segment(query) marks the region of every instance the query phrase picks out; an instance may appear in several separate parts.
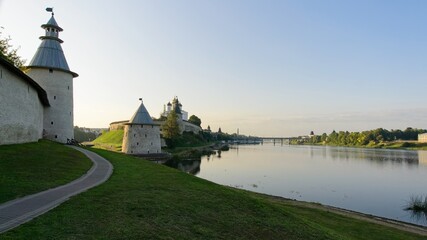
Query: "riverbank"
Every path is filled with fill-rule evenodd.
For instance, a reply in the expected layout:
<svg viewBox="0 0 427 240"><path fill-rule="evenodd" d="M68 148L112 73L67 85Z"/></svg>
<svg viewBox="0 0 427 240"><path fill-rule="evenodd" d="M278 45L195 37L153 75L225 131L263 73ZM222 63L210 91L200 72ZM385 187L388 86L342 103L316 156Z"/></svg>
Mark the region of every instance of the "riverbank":
<svg viewBox="0 0 427 240"><path fill-rule="evenodd" d="M280 204L291 205L297 207L310 208L314 209L318 209L326 211L364 221L370 222L376 224L401 230L424 236L427 236L427 227L422 226L404 222L386 218L362 213L340 208L314 203L309 202L299 201L292 199L285 198L278 196L266 195L268 194L255 193L272 201L277 202Z"/></svg>
<svg viewBox="0 0 427 240"><path fill-rule="evenodd" d="M228 151L229 149L229 145L218 142L215 142L211 143L207 143L201 144L198 146L192 147L188 146L184 147L178 147L171 149L163 149L167 152L170 153L174 157L180 159L188 159L199 158L202 156L208 155L217 154L218 151Z"/></svg>
<svg viewBox="0 0 427 240"><path fill-rule="evenodd" d="M427 150L427 143L421 143L414 141L395 141L391 142L383 142L375 144L365 145L339 145L335 144L313 143L307 143L289 144L292 145L301 145L322 146L343 147L364 148L389 149L404 150Z"/></svg>
<svg viewBox="0 0 427 240"><path fill-rule="evenodd" d="M106 183L73 198L66 203L24 225L1 235L1 239L44 239L48 238L61 239L196 239L426 239L423 236L347 216L340 215L320 206L316 209L316 204L306 203L306 206L297 205L295 201L281 200L277 198L219 185L161 165L122 154L98 149L91 149L107 159L114 165L114 173Z"/></svg>
<svg viewBox="0 0 427 240"><path fill-rule="evenodd" d="M114 165L114 173L106 183L73 198L66 203L22 226L0 235L2 239L45 239L49 238L62 239L200 239L426 239L422 236L342 215L336 214L326 209L297 206L291 201L280 201L272 197L219 185L161 165L123 154L97 149L91 149L107 159Z"/></svg>

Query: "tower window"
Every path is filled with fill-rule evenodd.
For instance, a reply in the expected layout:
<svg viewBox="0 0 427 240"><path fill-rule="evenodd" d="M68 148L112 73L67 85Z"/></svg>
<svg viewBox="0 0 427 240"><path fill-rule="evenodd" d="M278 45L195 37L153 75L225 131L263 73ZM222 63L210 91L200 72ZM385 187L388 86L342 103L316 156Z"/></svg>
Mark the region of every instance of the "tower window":
<svg viewBox="0 0 427 240"><path fill-rule="evenodd" d="M53 121L51 121L51 125L53 125Z"/></svg>
<svg viewBox="0 0 427 240"><path fill-rule="evenodd" d="M136 137L136 134L134 134L134 137Z"/></svg>
<svg viewBox="0 0 427 240"><path fill-rule="evenodd" d="M53 69L49 69L49 72L52 73L53 73Z"/></svg>
<svg viewBox="0 0 427 240"><path fill-rule="evenodd" d="M68 86L68 91L70 88L70 86Z"/></svg>
<svg viewBox="0 0 427 240"><path fill-rule="evenodd" d="M55 139L59 138L57 137L59 136L55 135Z"/></svg>
<svg viewBox="0 0 427 240"><path fill-rule="evenodd" d="M56 96L54 96L54 100L56 100Z"/></svg>
<svg viewBox="0 0 427 240"><path fill-rule="evenodd" d="M137 142L137 145L139 145L139 142Z"/></svg>
<svg viewBox="0 0 427 240"><path fill-rule="evenodd" d="M145 138L147 138L147 134L145 134Z"/></svg>

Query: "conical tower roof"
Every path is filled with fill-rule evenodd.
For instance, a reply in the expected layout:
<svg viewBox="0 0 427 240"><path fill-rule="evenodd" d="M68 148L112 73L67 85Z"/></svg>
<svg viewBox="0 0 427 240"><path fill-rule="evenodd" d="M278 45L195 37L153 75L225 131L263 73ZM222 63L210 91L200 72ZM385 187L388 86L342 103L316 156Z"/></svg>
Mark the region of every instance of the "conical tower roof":
<svg viewBox="0 0 427 240"><path fill-rule="evenodd" d="M142 101L141 100L141 104L135 113L129 121L129 124L146 124L155 125L150 115L144 105Z"/></svg>
<svg viewBox="0 0 427 240"><path fill-rule="evenodd" d="M73 75L73 77L77 77L78 75L70 70L61 46L62 41L59 37L59 32L63 31L63 29L59 27L53 15L53 13L49 21L41 26L45 31L45 36L41 36L42 43L40 45L31 61L27 67L30 68L46 68L60 70L67 72Z"/></svg>

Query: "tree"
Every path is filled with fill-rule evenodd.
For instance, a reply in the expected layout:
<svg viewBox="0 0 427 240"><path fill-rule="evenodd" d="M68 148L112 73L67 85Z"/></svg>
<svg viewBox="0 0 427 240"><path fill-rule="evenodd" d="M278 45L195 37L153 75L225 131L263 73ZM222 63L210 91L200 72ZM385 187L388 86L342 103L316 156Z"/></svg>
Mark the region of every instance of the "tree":
<svg viewBox="0 0 427 240"><path fill-rule="evenodd" d="M163 138L168 139L173 139L179 136L180 135L180 131L178 123L178 116L175 111L171 111L168 116L162 127L162 130Z"/></svg>
<svg viewBox="0 0 427 240"><path fill-rule="evenodd" d="M188 121L189 122L200 127L201 125L201 119L198 117L194 115L191 115Z"/></svg>
<svg viewBox="0 0 427 240"><path fill-rule="evenodd" d="M5 59L17 67L22 69L25 63L25 60L21 59L21 58L17 53L17 52L19 48L13 49L11 44L10 43L11 38L10 37L4 38L2 35L2 31L3 27L0 27L0 57L4 58Z"/></svg>

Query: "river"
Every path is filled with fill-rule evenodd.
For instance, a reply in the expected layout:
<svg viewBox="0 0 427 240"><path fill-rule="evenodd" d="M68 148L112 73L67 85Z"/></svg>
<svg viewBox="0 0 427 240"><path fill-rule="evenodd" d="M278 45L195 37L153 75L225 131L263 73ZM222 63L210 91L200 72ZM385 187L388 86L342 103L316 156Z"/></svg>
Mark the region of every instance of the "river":
<svg viewBox="0 0 427 240"><path fill-rule="evenodd" d="M427 196L427 151L414 151L336 147L281 145L265 144L263 145L241 145L217 155L205 156L196 161L187 161L179 164L178 168L202 178L221 184L277 196L299 200L319 203L406 222L427 226L427 220L425 215L415 215L410 211L404 210L412 196Z"/></svg>

